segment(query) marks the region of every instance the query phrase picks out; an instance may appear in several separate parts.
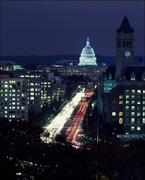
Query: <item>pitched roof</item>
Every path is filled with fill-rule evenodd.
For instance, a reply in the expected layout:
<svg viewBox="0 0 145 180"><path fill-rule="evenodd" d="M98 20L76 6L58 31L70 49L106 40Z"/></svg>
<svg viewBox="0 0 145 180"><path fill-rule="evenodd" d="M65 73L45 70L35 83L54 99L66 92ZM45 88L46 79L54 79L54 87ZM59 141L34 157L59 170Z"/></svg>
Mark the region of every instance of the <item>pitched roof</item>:
<svg viewBox="0 0 145 180"><path fill-rule="evenodd" d="M119 29L117 29L117 32L120 33L120 32L127 33L133 33L134 31L134 30L131 26L127 17L128 16L125 16L121 24Z"/></svg>
<svg viewBox="0 0 145 180"><path fill-rule="evenodd" d="M145 72L145 66L130 66L126 68L124 72L124 73L126 80L130 80L131 74L134 74L136 78L136 81L141 81L142 79L142 77Z"/></svg>
<svg viewBox="0 0 145 180"><path fill-rule="evenodd" d="M122 78L124 78L127 80L125 81L130 81L131 75L134 74L136 78L136 81L141 81L142 79L142 77L145 72L145 66L128 66L124 71L122 74ZM112 77L112 80L115 80L115 76L116 68L115 66L111 66L107 68L106 72L104 72L104 78L108 79L109 81L109 76L111 73Z"/></svg>

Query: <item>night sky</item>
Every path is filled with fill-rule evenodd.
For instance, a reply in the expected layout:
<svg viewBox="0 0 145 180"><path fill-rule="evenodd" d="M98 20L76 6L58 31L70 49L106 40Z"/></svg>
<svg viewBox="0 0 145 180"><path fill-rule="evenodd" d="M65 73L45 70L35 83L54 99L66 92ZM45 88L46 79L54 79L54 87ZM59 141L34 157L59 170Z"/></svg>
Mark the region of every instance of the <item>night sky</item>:
<svg viewBox="0 0 145 180"><path fill-rule="evenodd" d="M37 55L70 54L80 54L81 49L85 45L86 37L90 37L91 44L94 49L96 54L101 55L115 55L115 42L116 30L119 26L124 16L127 15L130 22L135 31L135 50L137 55L144 55L144 20L144 1L135 0L137 1L119 1L114 1L46 1L1 1L1 26L0 30L1 56L14 55Z"/></svg>

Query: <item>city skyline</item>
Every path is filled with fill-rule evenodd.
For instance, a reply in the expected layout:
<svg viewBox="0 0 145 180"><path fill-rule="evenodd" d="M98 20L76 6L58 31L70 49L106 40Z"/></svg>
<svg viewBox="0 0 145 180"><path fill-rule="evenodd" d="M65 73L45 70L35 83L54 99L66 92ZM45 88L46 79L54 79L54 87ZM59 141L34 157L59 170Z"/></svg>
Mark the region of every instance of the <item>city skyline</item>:
<svg viewBox="0 0 145 180"><path fill-rule="evenodd" d="M2 11L1 22L1 56L16 55L39 55L72 54L80 54L81 49L85 45L86 37L89 36L93 47L97 55L105 55L116 56L115 47L116 29L119 28L122 21L125 15L127 15L131 25L135 30L135 54L138 55L144 56L144 10L143 1L139 2L135 1L121 2L115 2L111 1L107 2L103 1L103 2L98 1L94 2L74 2L76 1L67 2L63 1L59 2L54 1L54 2L17 2L6 2L2 1L1 4ZM105 2L106 6L103 6Z"/></svg>

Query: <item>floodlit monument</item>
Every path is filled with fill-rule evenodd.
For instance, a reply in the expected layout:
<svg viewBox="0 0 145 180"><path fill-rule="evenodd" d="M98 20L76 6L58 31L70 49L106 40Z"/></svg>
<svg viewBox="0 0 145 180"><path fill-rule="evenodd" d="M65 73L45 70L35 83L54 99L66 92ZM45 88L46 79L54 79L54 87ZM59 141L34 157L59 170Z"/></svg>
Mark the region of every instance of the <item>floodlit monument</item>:
<svg viewBox="0 0 145 180"><path fill-rule="evenodd" d="M78 65L81 66L89 66L87 65L92 66L96 66L97 65L96 60L95 54L94 50L90 45L89 37L87 37L86 46L82 49L81 56L80 56Z"/></svg>

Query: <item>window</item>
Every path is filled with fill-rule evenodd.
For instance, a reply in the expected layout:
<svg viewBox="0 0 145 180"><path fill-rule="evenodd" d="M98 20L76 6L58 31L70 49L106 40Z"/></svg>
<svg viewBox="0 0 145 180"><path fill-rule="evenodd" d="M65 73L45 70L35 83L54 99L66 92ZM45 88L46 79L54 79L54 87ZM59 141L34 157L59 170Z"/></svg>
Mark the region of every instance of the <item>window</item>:
<svg viewBox="0 0 145 180"><path fill-rule="evenodd" d="M134 99L133 101L131 101L132 104L136 104L135 103Z"/></svg>
<svg viewBox="0 0 145 180"><path fill-rule="evenodd" d="M123 116L123 112L119 112L119 116Z"/></svg>
<svg viewBox="0 0 145 180"><path fill-rule="evenodd" d="M135 95L132 95L131 98L134 99L135 99Z"/></svg>
<svg viewBox="0 0 145 180"><path fill-rule="evenodd" d="M116 112L112 112L112 116L116 116Z"/></svg>
<svg viewBox="0 0 145 180"><path fill-rule="evenodd" d="M145 119L144 117L142 123L145 124Z"/></svg>
<svg viewBox="0 0 145 180"><path fill-rule="evenodd" d="M135 106L131 106L131 110L135 110Z"/></svg>
<svg viewBox="0 0 145 180"><path fill-rule="evenodd" d="M140 126L137 126L137 130L140 131L141 130Z"/></svg>
<svg viewBox="0 0 145 180"><path fill-rule="evenodd" d="M123 124L123 118L119 118L119 124Z"/></svg>
<svg viewBox="0 0 145 180"><path fill-rule="evenodd" d="M129 110L129 106L126 106L126 110Z"/></svg>
<svg viewBox="0 0 145 180"><path fill-rule="evenodd" d="M133 126L131 126L131 130L135 130L135 127Z"/></svg>
<svg viewBox="0 0 145 180"><path fill-rule="evenodd" d="M141 102L139 101L137 101L137 104L141 104Z"/></svg>
<svg viewBox="0 0 145 180"><path fill-rule="evenodd" d="M131 118L131 123L135 123L135 118Z"/></svg>
<svg viewBox="0 0 145 180"><path fill-rule="evenodd" d="M129 101L126 101L126 104L129 104Z"/></svg>
<svg viewBox="0 0 145 180"><path fill-rule="evenodd" d="M140 116L141 114L141 112L137 112L137 116Z"/></svg>
<svg viewBox="0 0 145 180"><path fill-rule="evenodd" d="M131 112L131 115L134 116L135 116L135 112Z"/></svg>
<svg viewBox="0 0 145 180"><path fill-rule="evenodd" d="M121 95L120 94L119 99L123 99L123 95Z"/></svg>
<svg viewBox="0 0 145 180"><path fill-rule="evenodd" d="M129 99L131 97L128 95L126 95L126 99Z"/></svg>
<svg viewBox="0 0 145 180"><path fill-rule="evenodd" d="M119 101L119 104L123 104L123 101Z"/></svg>

